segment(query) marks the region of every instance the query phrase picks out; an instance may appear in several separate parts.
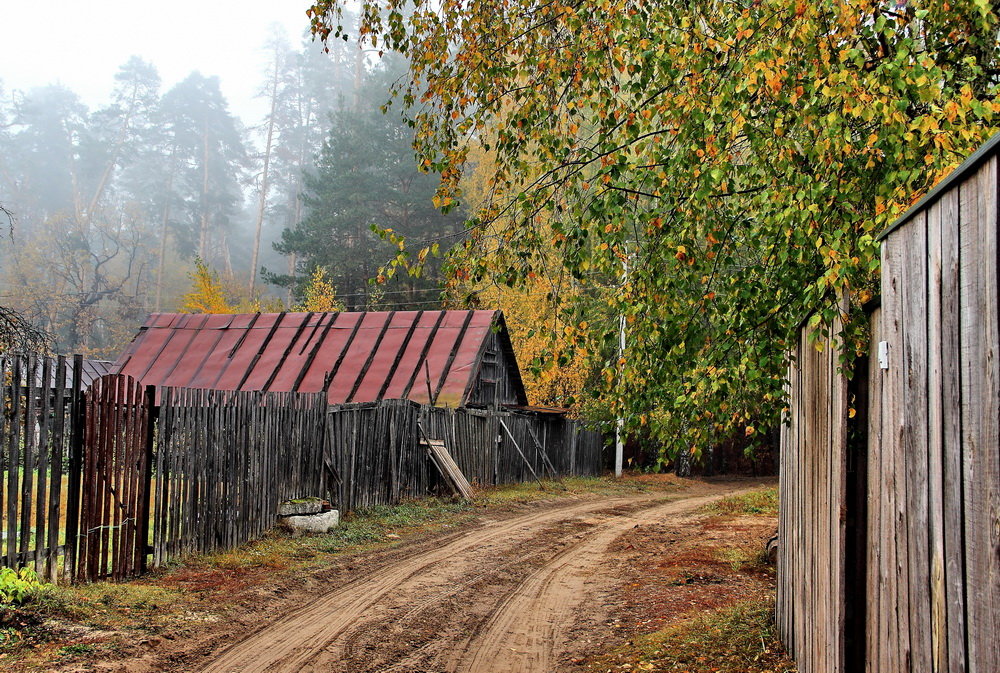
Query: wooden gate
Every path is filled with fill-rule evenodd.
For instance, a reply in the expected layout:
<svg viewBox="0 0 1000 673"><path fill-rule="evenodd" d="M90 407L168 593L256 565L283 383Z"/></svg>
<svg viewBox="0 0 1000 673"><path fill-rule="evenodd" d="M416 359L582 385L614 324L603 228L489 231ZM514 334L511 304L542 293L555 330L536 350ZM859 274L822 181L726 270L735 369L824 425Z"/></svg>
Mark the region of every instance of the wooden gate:
<svg viewBox="0 0 1000 673"><path fill-rule="evenodd" d="M129 375L108 375L96 380L86 394L86 414L80 508L74 576L76 581L117 580L139 575L145 570L149 528L149 497L151 476L152 424L153 391L145 389Z"/></svg>

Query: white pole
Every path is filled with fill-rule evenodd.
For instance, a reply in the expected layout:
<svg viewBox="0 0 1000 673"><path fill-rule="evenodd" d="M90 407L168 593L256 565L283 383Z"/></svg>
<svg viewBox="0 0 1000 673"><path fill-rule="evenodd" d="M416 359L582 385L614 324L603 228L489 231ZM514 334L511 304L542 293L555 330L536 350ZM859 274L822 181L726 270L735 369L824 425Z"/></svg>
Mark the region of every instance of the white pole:
<svg viewBox="0 0 1000 673"><path fill-rule="evenodd" d="M615 477L622 477L624 442L624 418L620 415L616 420L615 437ZM625 320L623 315L620 319L620 357L624 350L624 326Z"/></svg>
<svg viewBox="0 0 1000 673"><path fill-rule="evenodd" d="M624 434L624 417L620 414L616 420L615 437L615 477L622 477L624 444L625 439ZM624 364L622 364L625 352L625 332L626 320L624 310L619 317L619 395L622 394L624 387L623 375L624 371ZM628 267L627 256L623 262L623 287L627 283Z"/></svg>

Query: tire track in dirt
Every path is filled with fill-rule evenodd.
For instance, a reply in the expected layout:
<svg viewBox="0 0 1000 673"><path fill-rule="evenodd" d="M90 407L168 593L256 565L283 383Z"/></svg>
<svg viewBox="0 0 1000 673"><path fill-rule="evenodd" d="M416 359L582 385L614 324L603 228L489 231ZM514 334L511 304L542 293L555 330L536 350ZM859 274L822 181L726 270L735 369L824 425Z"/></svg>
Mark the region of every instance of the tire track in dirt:
<svg viewBox="0 0 1000 673"><path fill-rule="evenodd" d="M492 673L545 673L555 670L553 655L560 651L565 627L572 622L573 614L589 593L588 586L595 583L594 576L605 560L607 550L616 538L635 526L661 521L664 517L686 514L722 496L715 495L687 499L649 508L621 518L610 520L582 543L569 549L532 574L497 610L486 626L443 663L442 669L451 673L459 673L488 670Z"/></svg>
<svg viewBox="0 0 1000 673"><path fill-rule="evenodd" d="M484 547L473 548L450 560L448 564L438 564L418 580L404 583L333 641L304 667L303 671L314 671L350 673L424 670L421 662L436 661L445 650L452 650L457 642L464 642L470 632L482 627L500 604L535 570L580 542L589 528L597 524L595 517L618 516L632 511L637 505L631 505L583 513L549 526L532 528L531 535L511 544L509 540L497 540Z"/></svg>
<svg viewBox="0 0 1000 673"><path fill-rule="evenodd" d="M438 564L449 562L461 553L487 546L492 542L522 539L547 522L556 522L582 514L623 505L638 506L653 503L656 495L586 502L548 510L486 525L445 543L440 547L405 558L364 578L360 578L317 598L308 605L288 614L228 648L201 669L206 673L214 673L300 671L333 640L365 616L370 609L404 582Z"/></svg>

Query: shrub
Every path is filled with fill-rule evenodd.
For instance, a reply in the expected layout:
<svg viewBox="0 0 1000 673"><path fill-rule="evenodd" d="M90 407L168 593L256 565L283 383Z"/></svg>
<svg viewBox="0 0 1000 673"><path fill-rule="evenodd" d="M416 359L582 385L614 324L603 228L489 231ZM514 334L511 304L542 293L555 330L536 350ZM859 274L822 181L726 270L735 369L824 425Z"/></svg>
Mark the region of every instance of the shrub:
<svg viewBox="0 0 1000 673"><path fill-rule="evenodd" d="M10 568L1 568L0 573L0 608L11 607L19 607L35 600L49 591L52 585L40 580L34 570L26 567L16 571Z"/></svg>

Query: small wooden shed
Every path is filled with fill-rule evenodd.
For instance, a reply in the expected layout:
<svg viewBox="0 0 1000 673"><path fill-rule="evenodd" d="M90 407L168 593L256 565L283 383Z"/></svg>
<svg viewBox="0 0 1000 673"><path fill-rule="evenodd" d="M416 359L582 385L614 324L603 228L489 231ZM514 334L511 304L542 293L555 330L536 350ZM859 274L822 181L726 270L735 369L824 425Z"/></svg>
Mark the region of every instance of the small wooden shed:
<svg viewBox="0 0 1000 673"><path fill-rule="evenodd" d="M1000 136L996 136L882 234L881 299L870 306L871 350L848 381L839 369L836 346L818 350L804 327L790 373L790 418L782 436L778 609L778 630L803 673L1000 672L1000 305L998 231L998 161Z"/></svg>
<svg viewBox="0 0 1000 673"><path fill-rule="evenodd" d="M492 407L527 404L526 394L502 312L486 310L438 310L428 311L218 314L152 314L114 365L113 373L129 374L145 385L208 389L276 392L327 392L330 404L372 402L384 399L408 399L418 403L454 407Z"/></svg>

